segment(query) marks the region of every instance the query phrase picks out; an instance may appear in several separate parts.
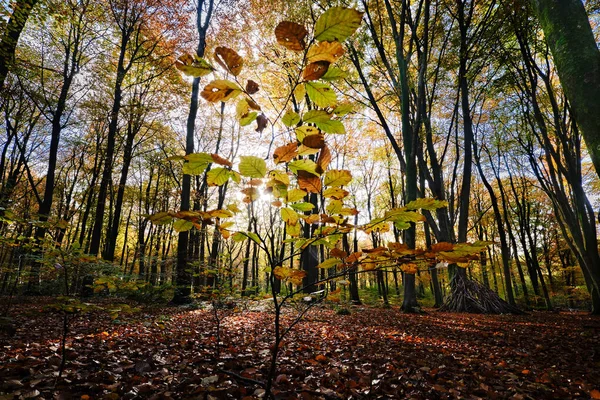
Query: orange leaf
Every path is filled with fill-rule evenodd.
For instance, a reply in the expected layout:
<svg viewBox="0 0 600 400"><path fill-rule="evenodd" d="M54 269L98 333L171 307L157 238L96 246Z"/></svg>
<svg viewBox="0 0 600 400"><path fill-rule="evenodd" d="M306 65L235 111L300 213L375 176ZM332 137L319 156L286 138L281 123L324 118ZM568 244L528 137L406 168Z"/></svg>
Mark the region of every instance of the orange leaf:
<svg viewBox="0 0 600 400"><path fill-rule="evenodd" d="M211 154L211 156L214 162L218 164L230 167L232 166L232 163L228 160L222 157L217 154Z"/></svg>
<svg viewBox="0 0 600 400"><path fill-rule="evenodd" d="M242 57L238 53L233 50L222 46L220 46L215 49L215 58L218 63L224 68L231 72L235 77L241 72L244 62Z"/></svg>
<svg viewBox="0 0 600 400"><path fill-rule="evenodd" d="M590 392L591 399L600 399L600 391L596 389L595 389Z"/></svg>
<svg viewBox="0 0 600 400"><path fill-rule="evenodd" d="M520 372L524 375L526 375L530 374L530 370L526 369L525 369Z"/></svg>
<svg viewBox="0 0 600 400"><path fill-rule="evenodd" d="M298 172L298 184L300 189L304 190L309 193L320 193L322 186L320 177L314 175L309 172L300 170Z"/></svg>
<svg viewBox="0 0 600 400"><path fill-rule="evenodd" d="M308 62L314 63L322 61L326 61L328 64L336 62L338 58L342 56L345 52L345 51L341 43L336 41L332 42L327 42L323 41L316 45L311 46L308 52L307 56Z"/></svg>
<svg viewBox="0 0 600 400"><path fill-rule="evenodd" d="M318 79L322 77L327 71L331 62L325 61L318 61L309 64L303 71L302 76L303 80L308 81L313 81Z"/></svg>
<svg viewBox="0 0 600 400"><path fill-rule="evenodd" d="M320 362L327 362L328 358L325 356L320 354L316 356L315 359Z"/></svg>
<svg viewBox="0 0 600 400"><path fill-rule="evenodd" d="M304 26L290 21L281 21L275 29L275 35L278 43L290 50L297 51L303 51L306 45L304 39L307 36L308 32Z"/></svg>
<svg viewBox="0 0 600 400"><path fill-rule="evenodd" d="M453 250L454 246L453 244L446 242L439 242L441 243L432 244L430 250L431 252L435 252L435 253L443 251L449 251Z"/></svg>
<svg viewBox="0 0 600 400"><path fill-rule="evenodd" d="M322 174L327 168L332 158L331 153L328 147L328 146L325 145L320 152L319 156L316 162L317 166L316 171L317 173Z"/></svg>
<svg viewBox="0 0 600 400"><path fill-rule="evenodd" d="M360 258L362 256L362 252L354 252L347 257L345 261L349 263L357 262Z"/></svg>
<svg viewBox="0 0 600 400"><path fill-rule="evenodd" d="M280 163L288 162L292 160L297 156L298 148L297 143L290 143L279 147L274 151L273 156L275 163L279 164Z"/></svg>

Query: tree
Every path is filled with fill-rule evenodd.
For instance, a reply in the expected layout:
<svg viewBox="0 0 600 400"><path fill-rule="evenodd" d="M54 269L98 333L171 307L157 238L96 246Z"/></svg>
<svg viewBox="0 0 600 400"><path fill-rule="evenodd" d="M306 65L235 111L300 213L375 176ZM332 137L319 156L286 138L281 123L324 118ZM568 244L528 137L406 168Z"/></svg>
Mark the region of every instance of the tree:
<svg viewBox="0 0 600 400"><path fill-rule="evenodd" d="M30 15L38 0L18 0L13 2L13 10L8 22L6 25L0 41L0 92L4 89L5 81L8 73L14 60L15 51L21 34Z"/></svg>
<svg viewBox="0 0 600 400"><path fill-rule="evenodd" d="M559 78L566 96L570 104L573 116L579 126L596 171L600 177L600 53L587 15L584 6L584 2L580 0L531 0L543 29L546 40L550 48Z"/></svg>

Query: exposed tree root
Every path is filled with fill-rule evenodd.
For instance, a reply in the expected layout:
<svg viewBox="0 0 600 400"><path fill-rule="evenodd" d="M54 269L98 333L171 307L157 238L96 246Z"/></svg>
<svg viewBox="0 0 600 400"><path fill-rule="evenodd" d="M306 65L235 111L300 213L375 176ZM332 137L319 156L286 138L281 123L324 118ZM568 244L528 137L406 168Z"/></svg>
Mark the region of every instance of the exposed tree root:
<svg viewBox="0 0 600 400"><path fill-rule="evenodd" d="M456 274L452 287L450 295L439 309L440 311L459 312L490 314L525 314L522 310L510 304L504 300L495 292L475 280L471 280Z"/></svg>

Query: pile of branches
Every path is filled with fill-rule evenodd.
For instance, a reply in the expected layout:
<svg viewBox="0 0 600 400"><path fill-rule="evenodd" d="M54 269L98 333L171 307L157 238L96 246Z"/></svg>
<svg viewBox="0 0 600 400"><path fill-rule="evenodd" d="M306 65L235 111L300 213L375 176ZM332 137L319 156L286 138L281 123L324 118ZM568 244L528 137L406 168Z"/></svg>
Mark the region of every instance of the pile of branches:
<svg viewBox="0 0 600 400"><path fill-rule="evenodd" d="M439 311L476 313L485 314L525 314L519 308L510 304L504 300L494 291L474 280L468 279L457 273L452 283L450 296L445 301Z"/></svg>

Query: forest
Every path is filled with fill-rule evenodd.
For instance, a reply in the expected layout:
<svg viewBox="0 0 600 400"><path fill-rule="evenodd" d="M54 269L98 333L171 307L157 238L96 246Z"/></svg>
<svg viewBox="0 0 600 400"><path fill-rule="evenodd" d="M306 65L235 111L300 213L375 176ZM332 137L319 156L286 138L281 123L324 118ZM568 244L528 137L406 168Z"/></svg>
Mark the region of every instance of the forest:
<svg viewBox="0 0 600 400"><path fill-rule="evenodd" d="M0 6L0 399L487 399L600 399L600 50L600 2L584 0L9 0Z"/></svg>

